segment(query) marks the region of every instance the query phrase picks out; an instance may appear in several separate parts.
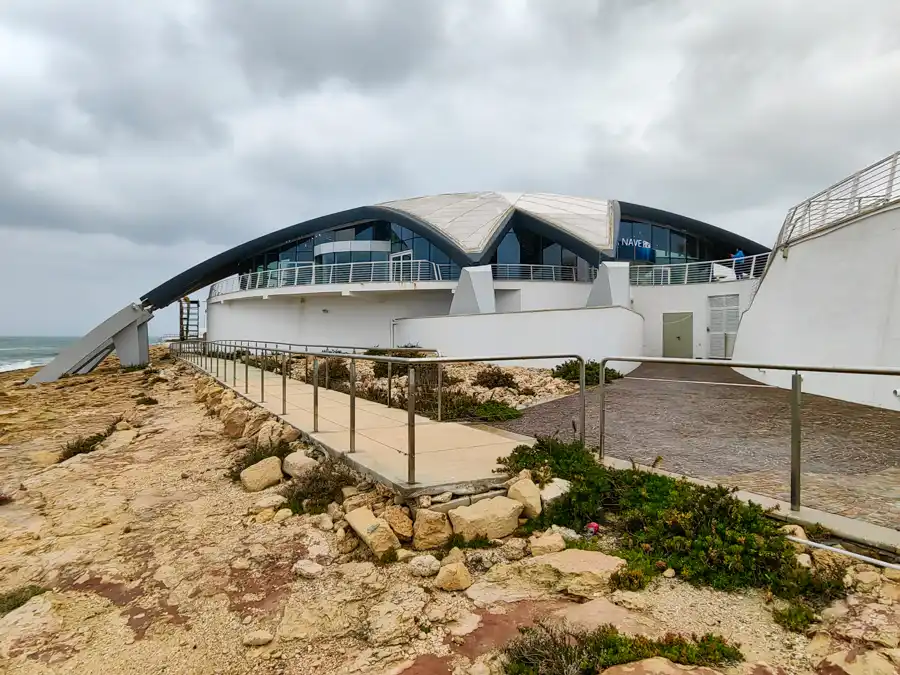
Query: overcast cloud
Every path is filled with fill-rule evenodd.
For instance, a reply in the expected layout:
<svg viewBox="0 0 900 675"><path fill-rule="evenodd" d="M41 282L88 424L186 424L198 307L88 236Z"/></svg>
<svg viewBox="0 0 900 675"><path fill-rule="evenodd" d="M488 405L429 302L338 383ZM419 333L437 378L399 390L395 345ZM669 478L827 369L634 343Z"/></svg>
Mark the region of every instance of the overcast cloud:
<svg viewBox="0 0 900 675"><path fill-rule="evenodd" d="M198 261L256 235L335 210L422 194L468 190L544 191L634 201L690 215L771 245L787 208L838 179L900 148L900 7L898 0L843 1L783 0L286 0L5 0L0 5L0 334L80 334L121 306ZM176 329L169 310L150 327L156 335Z"/></svg>

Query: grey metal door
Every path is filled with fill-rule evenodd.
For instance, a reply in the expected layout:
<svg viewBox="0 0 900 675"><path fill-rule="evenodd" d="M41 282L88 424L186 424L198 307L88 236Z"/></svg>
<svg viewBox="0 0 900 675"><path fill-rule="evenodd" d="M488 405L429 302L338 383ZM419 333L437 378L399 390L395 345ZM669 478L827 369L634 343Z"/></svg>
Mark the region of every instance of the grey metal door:
<svg viewBox="0 0 900 675"><path fill-rule="evenodd" d="M674 358L693 358L693 313L689 312L663 313L663 356Z"/></svg>
<svg viewBox="0 0 900 675"><path fill-rule="evenodd" d="M740 299L738 294L708 296L708 304L709 358L727 359L731 358L740 320Z"/></svg>

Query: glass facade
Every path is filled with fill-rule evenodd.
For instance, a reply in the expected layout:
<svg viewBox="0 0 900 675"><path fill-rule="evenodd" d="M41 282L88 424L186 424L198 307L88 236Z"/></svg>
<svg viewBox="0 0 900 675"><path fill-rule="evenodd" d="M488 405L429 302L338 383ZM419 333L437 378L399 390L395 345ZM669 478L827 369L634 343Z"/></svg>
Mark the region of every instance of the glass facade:
<svg viewBox="0 0 900 675"><path fill-rule="evenodd" d="M678 264L709 259L706 254L710 249L706 241L695 236L664 226L643 222L622 220L619 227L616 250L616 260L639 261L658 264Z"/></svg>
<svg viewBox="0 0 900 675"><path fill-rule="evenodd" d="M503 238L491 259L491 264L512 265L544 265L578 267L578 256L551 239L544 237L518 225L514 225Z"/></svg>

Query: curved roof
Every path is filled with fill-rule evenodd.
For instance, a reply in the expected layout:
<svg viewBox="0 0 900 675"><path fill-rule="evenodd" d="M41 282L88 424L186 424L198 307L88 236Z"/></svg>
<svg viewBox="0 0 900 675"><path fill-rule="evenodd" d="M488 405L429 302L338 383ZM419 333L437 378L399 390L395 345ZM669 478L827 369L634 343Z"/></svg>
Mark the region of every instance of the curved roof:
<svg viewBox="0 0 900 675"><path fill-rule="evenodd" d="M227 250L185 271L142 296L143 305L152 308L164 307L189 294L238 272L242 261L294 240L322 231L373 220L389 220L429 239L460 266L486 263L515 219L537 233L552 239L594 265L614 253L616 228L620 216L643 219L679 228L744 249L748 255L769 250L752 241L708 224L664 211L629 203L540 193L472 192L428 196L394 201L342 211L299 223L262 236Z"/></svg>

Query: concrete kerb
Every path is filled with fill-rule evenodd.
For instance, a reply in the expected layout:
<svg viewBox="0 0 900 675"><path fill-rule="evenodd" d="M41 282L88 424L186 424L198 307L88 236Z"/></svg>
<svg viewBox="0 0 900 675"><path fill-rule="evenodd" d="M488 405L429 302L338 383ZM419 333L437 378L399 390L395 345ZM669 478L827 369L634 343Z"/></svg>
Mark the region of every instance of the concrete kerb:
<svg viewBox="0 0 900 675"><path fill-rule="evenodd" d="M801 506L800 511L791 511L789 503L772 498L744 491L738 490L735 497L749 503L754 503L769 511L771 517L785 522L806 526L817 524L831 531L837 538L900 556L900 531L894 530L865 522ZM636 469L676 479L682 479L695 484L710 487L717 487L717 483L626 461L606 456L602 461L606 466L616 469Z"/></svg>

